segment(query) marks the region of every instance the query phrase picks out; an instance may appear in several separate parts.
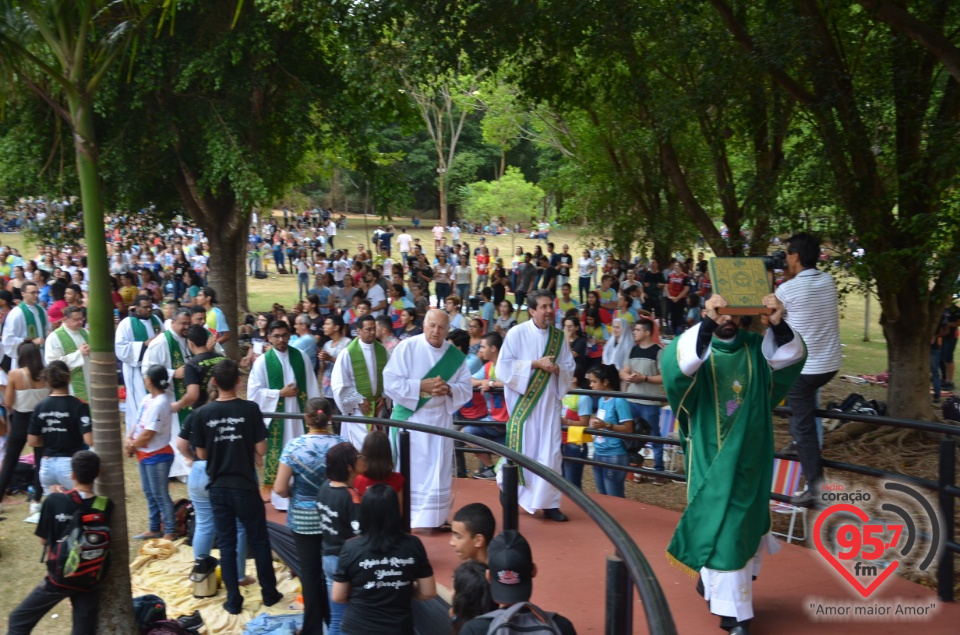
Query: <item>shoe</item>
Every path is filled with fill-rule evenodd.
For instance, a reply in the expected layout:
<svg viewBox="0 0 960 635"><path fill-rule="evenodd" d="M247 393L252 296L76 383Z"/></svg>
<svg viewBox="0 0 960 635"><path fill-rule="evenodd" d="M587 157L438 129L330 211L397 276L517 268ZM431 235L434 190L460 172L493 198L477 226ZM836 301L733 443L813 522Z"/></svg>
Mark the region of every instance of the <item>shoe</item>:
<svg viewBox="0 0 960 635"><path fill-rule="evenodd" d="M808 489L806 489L799 494L792 497L790 501L792 505L799 507L805 507L810 508L815 506L817 502L817 498L815 494Z"/></svg>
<svg viewBox="0 0 960 635"><path fill-rule="evenodd" d="M696 587L696 591L701 597L705 598L705 587L701 576L698 575Z"/></svg>
<svg viewBox="0 0 960 635"><path fill-rule="evenodd" d="M263 604L268 607L275 605L283 599L283 594L275 590L273 595L267 596L264 592L263 599Z"/></svg>
<svg viewBox="0 0 960 635"><path fill-rule="evenodd" d="M41 512L42 504L41 502L32 502L30 505L30 514L38 514Z"/></svg>
<svg viewBox="0 0 960 635"><path fill-rule="evenodd" d="M566 515L557 508L552 508L550 509L544 509L543 512L544 518L557 522L566 522L570 519Z"/></svg>
<svg viewBox="0 0 960 635"><path fill-rule="evenodd" d="M492 467L484 467L483 469L478 471L473 474L473 479L484 480L495 480L497 476L495 472Z"/></svg>
<svg viewBox="0 0 960 635"><path fill-rule="evenodd" d="M792 441L779 451L784 454L795 455L799 455L799 448L795 441Z"/></svg>
<svg viewBox="0 0 960 635"><path fill-rule="evenodd" d="M948 390L952 390L955 388L955 384L952 382L943 382L941 385L942 389Z"/></svg>
<svg viewBox="0 0 960 635"><path fill-rule="evenodd" d="M932 401L934 405L936 405L940 404L941 400L942 399L938 396L934 396Z"/></svg>
<svg viewBox="0 0 960 635"><path fill-rule="evenodd" d="M182 616L174 620L184 629L198 634L200 628L205 624L198 609L193 614L186 616Z"/></svg>
<svg viewBox="0 0 960 635"><path fill-rule="evenodd" d="M40 513L38 512L31 515L24 519L24 522L34 524L38 524L40 519Z"/></svg>
<svg viewBox="0 0 960 635"><path fill-rule="evenodd" d="M671 482L671 480L664 477L657 476L652 479L653 484L657 486L669 485Z"/></svg>
<svg viewBox="0 0 960 635"><path fill-rule="evenodd" d="M751 635L748 626L744 625L738 625L729 631L730 635Z"/></svg>

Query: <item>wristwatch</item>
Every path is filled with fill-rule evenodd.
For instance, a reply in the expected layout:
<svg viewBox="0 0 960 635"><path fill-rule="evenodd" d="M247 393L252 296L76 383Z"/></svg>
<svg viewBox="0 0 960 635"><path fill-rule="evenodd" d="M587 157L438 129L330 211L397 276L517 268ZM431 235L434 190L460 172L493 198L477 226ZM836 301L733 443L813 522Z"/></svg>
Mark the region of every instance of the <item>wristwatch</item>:
<svg viewBox="0 0 960 635"><path fill-rule="evenodd" d="M488 386L489 388L493 388L494 386L495 380L491 379L488 382Z"/></svg>

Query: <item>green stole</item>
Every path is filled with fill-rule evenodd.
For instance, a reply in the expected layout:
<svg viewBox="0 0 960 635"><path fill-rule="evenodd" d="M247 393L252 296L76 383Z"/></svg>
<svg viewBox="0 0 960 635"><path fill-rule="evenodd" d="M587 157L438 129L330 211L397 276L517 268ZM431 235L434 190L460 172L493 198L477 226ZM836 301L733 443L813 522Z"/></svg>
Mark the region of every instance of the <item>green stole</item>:
<svg viewBox="0 0 960 635"><path fill-rule="evenodd" d="M171 369L176 370L185 365L185 360L180 346L177 342L171 331L167 330L164 334L168 347L171 363ZM179 400L185 395L185 389L184 380L174 378L172 383L174 391L175 400ZM183 408L178 413L179 423L183 425L193 408Z"/></svg>
<svg viewBox="0 0 960 635"><path fill-rule="evenodd" d="M130 317L131 328L135 341L140 342L146 341L149 337L147 334L146 328L138 317L134 316ZM151 315L150 319L156 335L162 331L162 324L158 318L154 315Z"/></svg>
<svg viewBox="0 0 960 635"><path fill-rule="evenodd" d="M361 347L359 338L354 338L346 348L348 353L353 371L355 387L362 397L373 406L372 415L363 416L376 416L375 401L382 395L383 387L383 370L387 362L387 353L385 347L374 339L373 343L376 361L377 389L375 393L372 389L365 358ZM368 424L368 431L372 427Z"/></svg>
<svg viewBox="0 0 960 635"><path fill-rule="evenodd" d="M285 419L273 419L269 427L267 442L267 451L264 463L264 485L272 485L275 480L283 447L284 427ZM297 399L300 413L306 412L306 371L302 355L298 349L291 347L288 350L288 358L295 377L295 382L298 388ZM264 356L269 390L280 390L285 386L283 365L272 347ZM279 397L276 411L280 413L285 412L285 397Z"/></svg>
<svg viewBox="0 0 960 635"><path fill-rule="evenodd" d="M89 400L87 387L83 370L83 365L75 368L70 371L71 379L71 385L74 391L74 396L85 402ZM64 350L67 355L75 353L78 349L74 340L66 330L65 327L61 326L53 332L58 338ZM89 341L88 333L86 329L81 329L78 331L85 342Z"/></svg>
<svg viewBox="0 0 960 635"><path fill-rule="evenodd" d="M535 369L530 379L527 389L514 406L507 424L507 447L519 453L523 453L523 435L525 423L544 393L552 374L540 369ZM551 325L547 327L548 333L546 345L542 357L551 355L555 360L560 352L563 339L562 332ZM522 468L519 474L519 482L522 485L526 484Z"/></svg>
<svg viewBox="0 0 960 635"><path fill-rule="evenodd" d="M424 375L423 379L439 377L447 383L459 369L467 358L461 351L451 344L433 367ZM416 407L412 410L398 403L394 403L391 420L406 421L432 398L431 394L421 393ZM397 433L399 428L391 427L390 435L394 451L394 457L399 461L399 450Z"/></svg>
<svg viewBox="0 0 960 635"><path fill-rule="evenodd" d="M680 440L687 458L688 503L667 549L668 560L693 577L704 567L720 571L741 570L756 553L761 539L770 529L769 507L773 467L773 432L771 411L787 394L803 368L803 360L776 371L772 370L761 352L762 336L740 330L732 341L712 340L710 356L692 377L686 376L679 367L679 338L675 338L662 354L662 371L665 389L671 407L677 415Z"/></svg>
<svg viewBox="0 0 960 635"><path fill-rule="evenodd" d="M27 339L32 340L41 337L46 337L49 327L46 312L37 305L34 305L37 309L42 326L43 332L38 331L35 318L32 311L28 308L20 307L25 320L27 333Z"/></svg>

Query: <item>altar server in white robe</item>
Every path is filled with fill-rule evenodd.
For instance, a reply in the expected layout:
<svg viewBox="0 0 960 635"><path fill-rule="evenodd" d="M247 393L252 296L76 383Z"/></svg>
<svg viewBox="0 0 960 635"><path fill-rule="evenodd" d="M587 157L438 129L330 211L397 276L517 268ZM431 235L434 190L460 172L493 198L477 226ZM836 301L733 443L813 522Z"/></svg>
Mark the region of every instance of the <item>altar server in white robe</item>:
<svg viewBox="0 0 960 635"><path fill-rule="evenodd" d="M360 451L368 431L368 424L361 422L365 416L382 417L386 404L383 395L383 383L382 375L389 356L385 348L376 338L376 318L368 314L358 319L357 324L358 335L337 357L331 376L331 386L336 404L342 414L357 417L357 422L341 422L341 435L352 443Z"/></svg>
<svg viewBox="0 0 960 635"><path fill-rule="evenodd" d="M393 419L420 423L452 430L454 414L472 397L472 383L464 354L446 341L450 319L444 311L430 310L426 315L423 334L402 341L393 351L383 373L385 395L394 401ZM435 435L411 431L410 440L410 503L412 528L440 528L447 520L451 504L453 440ZM390 433L396 437L395 427Z"/></svg>
<svg viewBox="0 0 960 635"><path fill-rule="evenodd" d="M142 367L145 371L153 365L159 365L165 368L168 376L171 380L167 390L169 401L172 405L184 396L185 390L184 380L185 364L192 355L184 336L191 323L191 311L187 308L178 308L170 321L170 329L165 331L151 342L144 357ZM176 447L175 441L180 435L181 414L184 421L189 412L171 411L171 446L174 450L174 458L169 475L172 479L189 476L190 470L183 456Z"/></svg>
<svg viewBox="0 0 960 635"><path fill-rule="evenodd" d="M268 327L269 350L254 361L248 380L247 397L258 404L262 412L280 412L292 414L304 413L307 400L321 396L312 361L299 349L289 346L290 328L286 322L274 321ZM280 497L272 491L281 453L288 442L304 433L303 421L294 419L275 419L266 416L264 421L268 429L267 440L267 451L264 462L262 493L269 489L272 505L278 510L283 511L288 509L288 499Z"/></svg>
<svg viewBox="0 0 960 635"><path fill-rule="evenodd" d="M504 385L505 399L510 418L507 428L507 446L533 459L560 474L562 465L561 444L561 400L571 386L575 362L565 338L554 325L554 302L549 292L540 289L528 297L531 319L510 329L507 334L497 362L496 376ZM519 505L530 514L543 509L545 518L560 522L568 520L560 509L561 493L543 479L526 470L521 470L521 483L518 493ZM497 479L502 486L502 470Z"/></svg>
<svg viewBox="0 0 960 635"><path fill-rule="evenodd" d="M55 361L62 361L68 366L71 375L70 386L70 393L85 402L89 402L90 369L89 346L88 342L89 334L83 327L84 320L82 308L75 306L68 306L63 311L63 318L62 325L47 340L44 347L44 358L46 366Z"/></svg>
<svg viewBox="0 0 960 635"><path fill-rule="evenodd" d="M126 392L125 411L125 421L128 435L137 421L142 400L147 396L142 375L143 361L148 347L162 332L162 321L152 313L153 305L150 296L138 295L135 302L134 314L125 318L118 324L115 336L115 355L122 364L123 379Z"/></svg>

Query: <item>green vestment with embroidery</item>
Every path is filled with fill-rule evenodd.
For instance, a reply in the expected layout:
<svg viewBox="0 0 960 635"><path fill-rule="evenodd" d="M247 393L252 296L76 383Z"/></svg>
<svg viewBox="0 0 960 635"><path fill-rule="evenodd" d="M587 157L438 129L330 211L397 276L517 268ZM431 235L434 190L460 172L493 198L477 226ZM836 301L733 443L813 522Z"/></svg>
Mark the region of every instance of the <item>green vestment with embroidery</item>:
<svg viewBox="0 0 960 635"><path fill-rule="evenodd" d="M740 571L755 554L762 537L770 531L770 499L773 465L772 409L784 399L803 368L803 359L775 372L761 353L762 336L741 330L731 342L713 338L711 354L692 377L685 376L679 365L679 337L674 339L662 355L663 384L671 407L677 415L680 439L686 458L688 503L667 550L669 559L695 576L703 566L718 571Z"/></svg>

